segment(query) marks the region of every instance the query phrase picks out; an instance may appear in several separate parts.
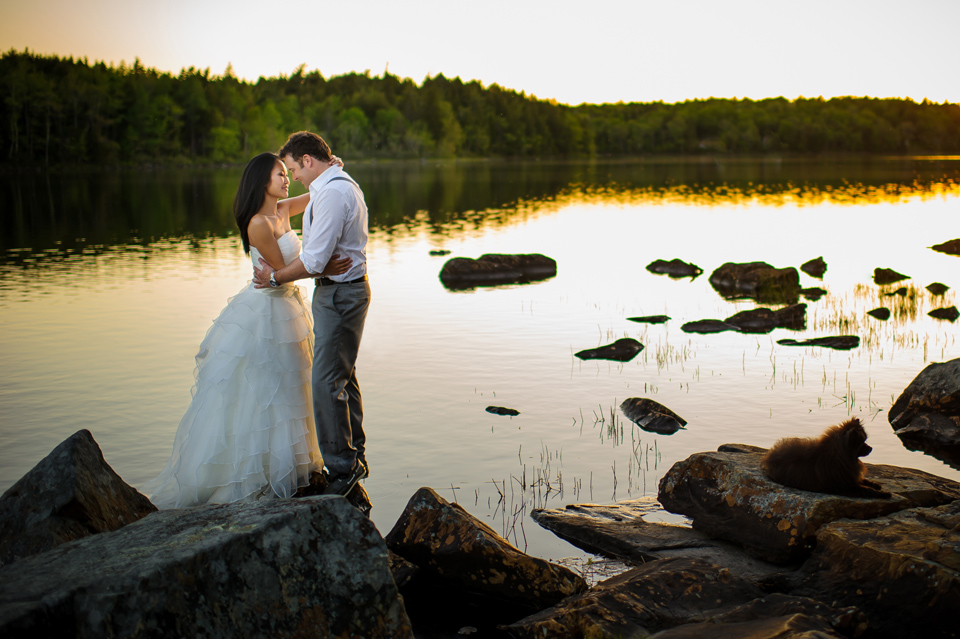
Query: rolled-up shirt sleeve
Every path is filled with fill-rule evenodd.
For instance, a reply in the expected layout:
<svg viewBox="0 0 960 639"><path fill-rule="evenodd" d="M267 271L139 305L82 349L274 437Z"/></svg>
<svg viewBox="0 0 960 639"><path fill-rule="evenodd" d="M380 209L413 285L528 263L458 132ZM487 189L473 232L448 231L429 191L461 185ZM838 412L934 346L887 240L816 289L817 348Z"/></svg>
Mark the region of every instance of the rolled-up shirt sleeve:
<svg viewBox="0 0 960 639"><path fill-rule="evenodd" d="M320 274L335 252L341 237L349 208L347 197L337 189L327 188L311 194L317 200L310 203L312 207L310 225L307 239L302 249L301 259L305 268L314 275Z"/></svg>

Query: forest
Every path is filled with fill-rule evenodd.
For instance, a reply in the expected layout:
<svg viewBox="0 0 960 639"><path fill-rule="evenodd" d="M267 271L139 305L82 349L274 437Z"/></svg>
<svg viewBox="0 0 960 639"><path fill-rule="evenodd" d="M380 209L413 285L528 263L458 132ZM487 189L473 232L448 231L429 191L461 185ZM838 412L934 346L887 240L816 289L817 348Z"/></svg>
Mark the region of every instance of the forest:
<svg viewBox="0 0 960 639"><path fill-rule="evenodd" d="M229 67L220 76L191 67L175 75L143 66L139 60L117 66L12 50L0 55L0 163L9 166L52 165L237 164L264 150L277 151L290 132L307 129L321 134L336 154L349 158L482 158L487 157L572 158L658 154L960 153L960 104L859 97L830 98L708 99L669 104L663 102L566 105L505 88L436 75L418 83L386 73L381 77L355 73L326 78L318 71L305 72L303 65L292 73L250 82L238 79Z"/></svg>

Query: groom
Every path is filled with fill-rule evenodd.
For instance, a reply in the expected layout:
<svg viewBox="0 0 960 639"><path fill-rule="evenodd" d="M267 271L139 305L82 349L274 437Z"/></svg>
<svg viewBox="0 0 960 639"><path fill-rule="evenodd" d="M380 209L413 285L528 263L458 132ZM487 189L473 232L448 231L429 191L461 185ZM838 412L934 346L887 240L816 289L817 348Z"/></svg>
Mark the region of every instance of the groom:
<svg viewBox="0 0 960 639"><path fill-rule="evenodd" d="M278 153L293 178L308 188L310 199L303 216L301 256L277 271L261 258L262 270L255 270L255 287L264 288L304 278L314 278L316 286L312 304L315 338L312 384L315 424L322 456L328 472L327 494L347 495L360 480L368 476L365 454L362 401L355 366L370 298L370 289L367 276L366 254L368 215L363 193L357 183L337 165L330 166L331 152L326 142L314 133L302 131L291 135ZM351 260L350 268L343 274L329 277L317 276L336 253Z"/></svg>

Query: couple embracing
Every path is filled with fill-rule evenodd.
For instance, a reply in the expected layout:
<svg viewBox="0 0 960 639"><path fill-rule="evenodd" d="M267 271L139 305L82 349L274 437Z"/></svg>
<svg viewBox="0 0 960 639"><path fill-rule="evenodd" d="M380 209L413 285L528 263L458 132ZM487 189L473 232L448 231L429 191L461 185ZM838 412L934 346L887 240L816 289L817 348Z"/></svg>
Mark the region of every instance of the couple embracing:
<svg viewBox="0 0 960 639"><path fill-rule="evenodd" d="M327 467L327 494L348 494L369 472L365 457L362 402L355 366L370 298L366 259L367 210L362 191L320 136L309 132L293 133L277 154L262 153L246 165L234 203L234 211L245 251L251 255L255 280L230 300L205 336L197 355L192 402L178 427L171 457L160 475L143 487L158 508L171 508L293 495L300 486L308 485L310 473ZM308 308L295 281L309 277L315 282L312 310ZM287 198L290 178L300 181L309 192L294 198ZM303 212L302 243L290 226L290 218Z"/></svg>

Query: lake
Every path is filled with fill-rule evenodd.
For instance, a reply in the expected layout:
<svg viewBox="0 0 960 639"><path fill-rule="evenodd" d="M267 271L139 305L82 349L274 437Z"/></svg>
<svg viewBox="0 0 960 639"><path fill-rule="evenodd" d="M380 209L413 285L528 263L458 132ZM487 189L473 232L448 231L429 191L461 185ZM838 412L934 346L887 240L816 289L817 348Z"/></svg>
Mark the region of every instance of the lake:
<svg viewBox="0 0 960 639"><path fill-rule="evenodd" d="M865 421L874 451L867 461L914 467L960 481L960 472L931 457L904 449L886 419L894 399L928 363L960 357L956 324L928 317L930 309L956 304L960 259L928 248L959 236L960 157L710 158L576 162L466 161L351 163L345 167L363 186L370 210L369 271L373 296L357 370L364 395L373 520L386 535L412 494L423 485L458 503L530 554L552 559L586 557L529 519L532 508L656 497L658 482L674 462L731 441L769 447L779 436L811 436L853 415ZM70 434L84 427L92 432L113 469L138 488L160 471L170 453L175 429L189 402L196 348L226 301L250 280L251 271L233 224L231 204L241 168L216 168L18 173L0 176L0 490L5 490ZM800 274L803 287L823 287L828 294L807 304L806 330L763 334L687 334L679 327L693 319L724 318L759 304L721 298L707 279L724 262L765 261L777 267L798 266L820 255L829 266L822 280ZM447 259L489 253L541 253L557 260L557 275L540 283L447 291L437 276ZM617 406L629 397L649 397L688 420L687 428L669 436L644 432L623 417ZM646 348L630 362L580 361L573 353L624 337L637 338ZM862 344L851 351L781 346L777 339L857 334ZM645 270L650 261L677 257L705 270L699 278L674 279ZM880 287L871 280L876 267L893 268L911 279ZM629 316L670 315L665 325L637 324ZM892 309L890 320L878 321L866 312L880 306ZM516 417L490 415L489 405L517 409ZM935 281L952 288L936 297L924 288Z"/></svg>

